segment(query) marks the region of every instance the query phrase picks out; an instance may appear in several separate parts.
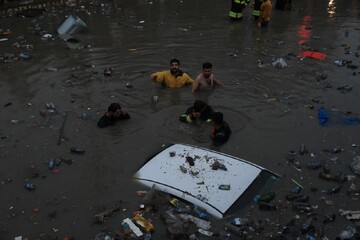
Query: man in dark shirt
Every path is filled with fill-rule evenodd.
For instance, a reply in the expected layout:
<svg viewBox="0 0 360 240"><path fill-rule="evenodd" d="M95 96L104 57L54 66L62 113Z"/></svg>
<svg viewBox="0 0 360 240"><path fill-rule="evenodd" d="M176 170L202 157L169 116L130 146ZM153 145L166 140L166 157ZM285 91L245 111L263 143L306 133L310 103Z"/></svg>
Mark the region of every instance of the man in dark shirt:
<svg viewBox="0 0 360 240"><path fill-rule="evenodd" d="M98 127L100 128L104 128L111 125L114 125L116 121L128 119L130 118L129 114L125 111L121 109L121 107L119 103L113 103L108 107L108 111L99 119L98 123Z"/></svg>
<svg viewBox="0 0 360 240"><path fill-rule="evenodd" d="M185 114L181 115L179 119L181 122L190 123L191 123L197 119L208 122L211 122L211 117L214 111L214 109L210 106L204 102L200 100L197 100L193 103L195 104L187 109Z"/></svg>
<svg viewBox="0 0 360 240"><path fill-rule="evenodd" d="M213 128L211 134L211 139L213 144L217 146L221 145L228 141L229 137L231 133L231 130L229 126L223 119L223 114L220 112L215 112L212 114Z"/></svg>

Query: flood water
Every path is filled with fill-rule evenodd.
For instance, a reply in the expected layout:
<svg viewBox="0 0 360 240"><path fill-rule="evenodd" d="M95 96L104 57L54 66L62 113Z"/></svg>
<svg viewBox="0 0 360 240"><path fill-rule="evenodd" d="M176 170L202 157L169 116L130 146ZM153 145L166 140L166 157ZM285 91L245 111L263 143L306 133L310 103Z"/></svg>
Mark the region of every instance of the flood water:
<svg viewBox="0 0 360 240"><path fill-rule="evenodd" d="M250 233L256 239L268 239L297 214L285 200L284 196L295 187L293 179L302 184L304 194L310 196L310 204L317 207L314 223L318 227L323 226L325 235L334 240L351 222L338 214L338 209L359 210L358 198L347 196L346 192L352 182L359 184L359 178L349 168L349 163L359 152L359 123L347 125L335 120L324 126L319 125L316 109L322 106L328 109L337 109L332 113L347 112L360 113L360 69L335 66L335 60L351 60L354 66L360 63L355 53L360 51L360 2L356 0L328 0L306 1L293 0L291 12L273 9L271 20L267 29L259 29L251 16L251 7L245 8L243 21L228 20L230 1L208 0L115 0L96 7L85 3L71 7L58 7L32 19L13 16L0 18L0 29L12 31L7 41L0 41L0 54L30 52L32 60L15 60L0 64L0 111L1 115L0 144L0 239L12 239L20 235L35 239L62 239L66 236L76 239L93 239L105 227L114 232L121 229L121 221L138 209L140 200L135 191L148 189L133 182L131 177L145 161L165 144L181 142L212 149L248 160L277 173L282 176L271 189L277 193L277 203L281 206L276 212L258 211L257 205L245 206L242 215L263 220L266 229L259 234ZM182 69L194 79L202 70L202 63L209 60L213 65L213 73L226 85L211 92L192 94L189 86L179 89L160 89L150 79L150 73L169 69L169 60L175 57L180 59ZM220 148L210 145L210 125L193 126L180 123L178 117L197 99L201 99L223 113L233 132L228 142ZM336 183L318 179L319 170L297 169L287 162L288 151L299 149L301 144L305 144L308 153L301 157L302 164L317 160L328 163L332 174L340 172L355 177L341 185L341 191L333 195L326 194ZM80 43L67 43L57 37L56 29L69 12L79 16L88 26L86 31L76 36ZM131 116L131 120L100 130L96 123L111 102L118 102ZM102 225L93 224L93 216L118 200L122 201L122 211L115 213ZM308 49L327 54L326 60L295 57L300 52ZM47 163L50 158L73 158L73 165L62 164L50 172ZM58 114L41 116L40 112L50 102L55 104ZM288 67L282 69L272 66L272 60L283 57ZM322 224L324 214L337 214L335 223ZM54 37L44 41L35 30L36 26ZM79 146L86 151L83 155L70 154L70 147ZM155 232L152 239L167 239L164 229ZM23 186L28 179L36 185L35 191L27 191ZM345 151L332 155L322 150L340 147ZM104 68L113 68L113 74L108 77L103 75ZM298 214L300 226L308 217L304 214ZM345 85L352 86L351 92L336 89ZM22 45L33 45L32 49L14 46L15 41ZM58 142L62 125L65 140ZM162 228L161 220L154 220L155 227ZM160 99L156 104L151 100L155 94ZM344 44L350 46L350 53L344 51ZM325 71L327 78L318 80ZM309 191L316 186L317 192Z"/></svg>

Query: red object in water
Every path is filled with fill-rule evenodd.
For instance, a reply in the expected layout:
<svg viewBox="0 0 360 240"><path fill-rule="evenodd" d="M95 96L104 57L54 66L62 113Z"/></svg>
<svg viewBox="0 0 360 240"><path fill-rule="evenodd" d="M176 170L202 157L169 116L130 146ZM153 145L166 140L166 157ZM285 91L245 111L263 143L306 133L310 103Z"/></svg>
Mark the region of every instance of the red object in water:
<svg viewBox="0 0 360 240"><path fill-rule="evenodd" d="M315 59L319 60L323 60L325 59L327 55L319 52L311 51L305 51L298 54L299 57L306 57Z"/></svg>
<svg viewBox="0 0 360 240"><path fill-rule="evenodd" d="M2 36L7 36L11 35L11 31L8 30L1 33Z"/></svg>

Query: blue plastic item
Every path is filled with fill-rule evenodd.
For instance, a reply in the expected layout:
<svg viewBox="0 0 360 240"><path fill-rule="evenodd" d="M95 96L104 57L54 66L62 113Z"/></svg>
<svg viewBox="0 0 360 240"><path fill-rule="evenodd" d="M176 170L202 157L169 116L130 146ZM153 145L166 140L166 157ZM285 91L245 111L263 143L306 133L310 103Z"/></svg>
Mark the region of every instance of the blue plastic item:
<svg viewBox="0 0 360 240"><path fill-rule="evenodd" d="M360 119L359 117L355 116L348 116L350 117L346 117L345 120L345 124L350 125L359 121Z"/></svg>
<svg viewBox="0 0 360 240"><path fill-rule="evenodd" d="M318 111L318 115L319 123L322 127L324 125L328 122L329 118L329 113L324 107L320 107L317 111Z"/></svg>
<svg viewBox="0 0 360 240"><path fill-rule="evenodd" d="M146 233L144 237L144 240L151 240L152 239L152 235L150 233Z"/></svg>

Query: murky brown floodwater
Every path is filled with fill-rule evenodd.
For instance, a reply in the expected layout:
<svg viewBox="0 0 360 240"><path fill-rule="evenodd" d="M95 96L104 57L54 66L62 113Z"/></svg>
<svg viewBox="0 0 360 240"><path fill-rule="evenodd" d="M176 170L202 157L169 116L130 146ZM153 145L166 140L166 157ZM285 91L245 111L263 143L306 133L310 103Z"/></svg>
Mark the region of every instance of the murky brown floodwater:
<svg viewBox="0 0 360 240"><path fill-rule="evenodd" d="M292 178L304 185L303 193L310 196L310 204L318 207L313 223L320 228L325 214L338 214L338 209L359 210L358 199L345 194L352 182L343 182L340 193L328 196L327 191L336 184L318 179L319 170L312 171L302 168L301 172L285 162L289 150L297 150L302 142L316 159L328 163L333 173L341 172L354 176L348 166L352 158L359 153L359 136L360 124L348 125L332 123L325 127L318 126L317 110L320 106L359 113L360 70L335 66L334 61L340 59L351 60L354 65L359 65L359 58L355 57L360 45L359 14L360 4L358 0L336 1L307 1L293 0L292 11L274 11L268 30L259 30L253 21L250 7L245 10L245 18L240 22L230 22L227 17L230 2L215 0L156 0L152 2L136 0L113 1L109 12L105 13L101 8L87 5L57 9L35 18L4 17L0 19L0 29L12 31L7 41L0 42L0 54L30 52L33 58L29 61L16 61L0 64L1 107L0 152L0 239L12 239L20 234L31 239L60 239L70 235L76 239L92 239L105 227L114 232L121 228L120 222L138 208L139 199L134 192L144 188L131 181L131 177L148 157L168 142L181 142L212 148L209 140L210 126L191 126L180 123L177 118L196 99L201 98L223 113L233 132L229 142L216 150L246 159L285 176L271 189L276 191L278 203L281 207L277 212L258 212L255 206L246 206L241 215L264 220L265 229L261 234L249 233L257 239L264 239L280 230L296 214L284 200L284 195L294 187ZM157 89L149 78L150 73L167 69L169 60L174 57L180 58L182 68L194 78L200 73L203 61L212 61L215 75L227 85L210 93L192 94L189 87L178 89ZM57 37L56 30L67 13L74 13L87 23L88 31L77 36L81 41L78 47L68 48L66 43ZM131 120L106 129L98 129L96 123L112 101L118 101L131 115ZM103 225L92 224L93 216L104 206L108 206L122 199L124 211L116 213ZM325 235L333 240L350 222L341 216L337 216L335 223L324 224ZM306 46L328 55L324 61L292 57L302 51ZM55 174L48 169L47 160L57 157L66 157L74 159L73 165L60 164ZM54 102L60 114L44 118L39 113L47 102ZM37 187L32 193L23 188L24 182L36 172L40 176L31 180ZM36 25L54 36L53 40L41 40L41 36L33 33ZM272 67L271 60L282 56L289 67L282 69ZM65 140L58 145L59 132L63 122L63 112L68 114L64 130ZM72 155L69 150L73 146L79 146L86 150L85 155ZM335 155L324 153L322 149L331 149L338 146L346 150ZM114 70L112 77L103 77L103 69L111 66ZM165 231L157 230L153 239L167 239ZM353 87L351 91L343 93L336 88L346 84ZM33 45L34 49L16 48L15 42ZM309 153L300 158L304 165L313 159ZM299 214L298 229L306 219L305 214ZM343 44L350 45L351 54L345 55ZM150 99L156 93L160 101L154 105ZM328 76L325 80L316 80L325 70ZM318 187L318 192L311 192L310 187ZM161 223L154 220L159 229L163 228ZM125 83L130 83L134 88L126 88ZM359 185L358 175L353 181ZM344 32L349 30L349 37L345 37ZM259 68L258 60L265 64ZM89 117L81 119L83 112ZM313 110L309 108L309 103L315 106ZM59 71L47 71L55 67ZM333 88L325 87L327 82ZM286 239L293 239L290 233Z"/></svg>

